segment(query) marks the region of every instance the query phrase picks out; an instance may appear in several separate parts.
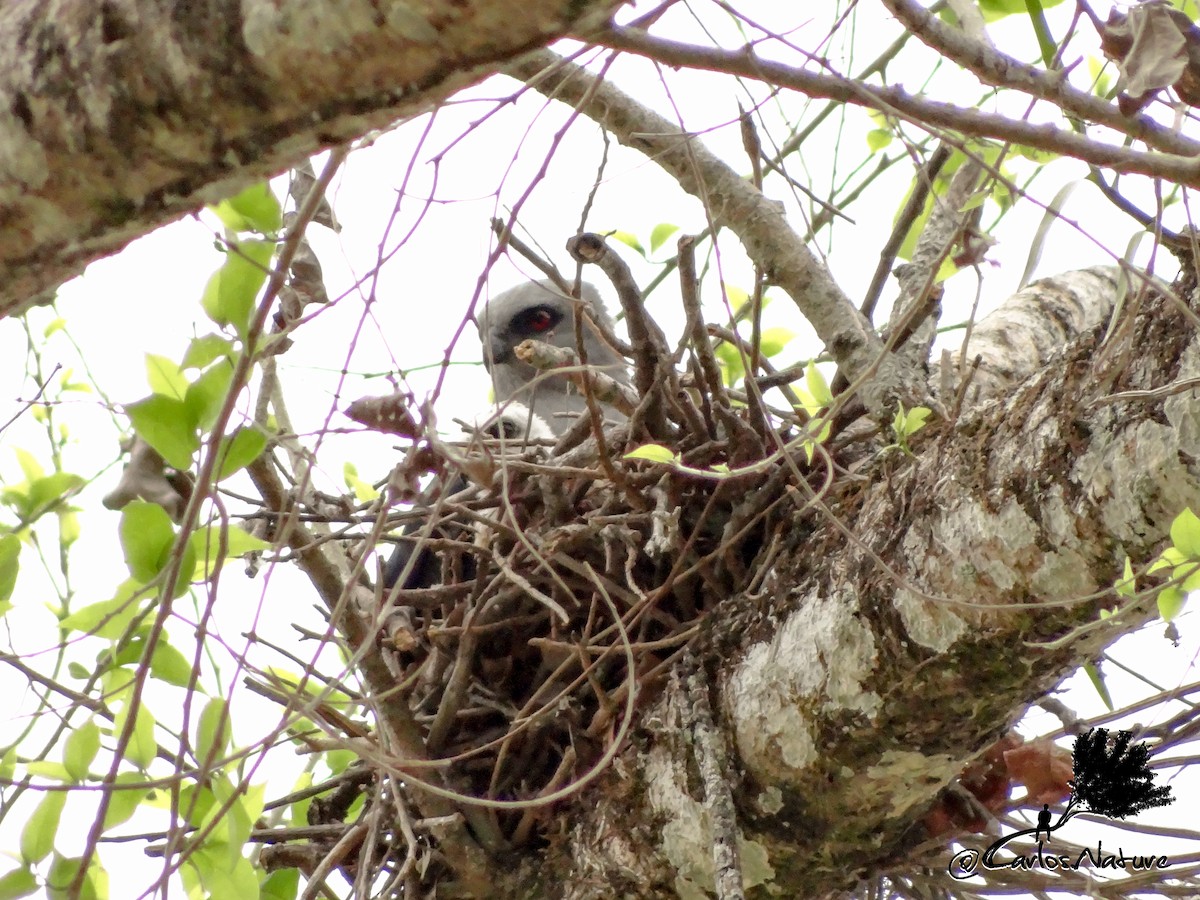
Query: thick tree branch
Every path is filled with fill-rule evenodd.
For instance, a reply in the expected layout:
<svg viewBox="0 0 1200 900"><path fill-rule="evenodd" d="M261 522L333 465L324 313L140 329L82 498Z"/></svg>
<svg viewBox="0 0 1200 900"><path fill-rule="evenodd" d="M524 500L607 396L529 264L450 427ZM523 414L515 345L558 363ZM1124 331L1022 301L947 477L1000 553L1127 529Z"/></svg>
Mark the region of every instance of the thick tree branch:
<svg viewBox="0 0 1200 900"><path fill-rule="evenodd" d="M931 12L912 0L882 0L883 4L892 12L906 29L940 54L973 73L986 84L1017 90L1050 103L1059 109L1084 121L1106 126L1157 149L1183 155L1200 153L1200 144L1142 115L1126 115L1114 104L1069 84L1066 71L1052 73L1012 58L964 31L947 25Z"/></svg>
<svg viewBox="0 0 1200 900"><path fill-rule="evenodd" d="M1119 270L1114 267L1094 267L1041 279L1022 290L970 329L963 348L951 356L952 364L962 378L969 361L977 355L982 357L981 365L972 375L966 403L967 408L986 400L1004 396L1022 381L1047 364L1074 335L1089 331L1107 320L1117 295ZM940 381L935 368L934 385Z"/></svg>
<svg viewBox="0 0 1200 900"><path fill-rule="evenodd" d="M517 54L544 45L569 29L594 28L619 4L613 0L433 0L425 4L352 0L332 5L291 0L112 1L97 5L87 0L7 2L0 13L0 199L0 316L20 310L100 258L159 225L282 170L319 150L390 125L486 75Z"/></svg>
<svg viewBox="0 0 1200 900"><path fill-rule="evenodd" d="M945 129L965 135L997 139L1068 156L1119 172L1149 175L1188 186L1200 186L1200 144L1138 119L1128 119L1122 131L1152 146L1170 147L1170 152L1148 152L1102 143L1050 123L1038 124L924 98L899 88L868 85L840 76L815 73L767 60L748 50L730 51L657 38L639 30L614 28L598 36L597 41L603 45L644 55L668 65L706 69L761 81L772 86L788 88L809 95L857 105L901 117L926 130Z"/></svg>
<svg viewBox="0 0 1200 900"><path fill-rule="evenodd" d="M1005 730L1028 702L1049 690L1064 674L1154 613L1145 594L1105 621L1097 608L1112 605L1126 554L1138 570L1156 556L1173 516L1184 506L1200 504L1200 440L1187 394L1154 394L1119 408L1092 402L1106 390L1098 327L1009 394L923 440L915 458L877 457L862 487L828 497L825 520L811 531L793 522L781 526L785 544L756 597L735 597L715 610L702 654L717 671L717 705L745 777L736 789L747 887L765 880L774 892L815 897L855 884L856 874L896 859L923 837L916 820L977 752ZM673 697L665 694L645 716L652 750L615 769L602 800L573 822L571 897L593 897L606 878L638 878L653 886L664 870L704 885L713 872L702 868L705 833L693 800L672 785L684 783L685 760L673 752ZM1144 303L1133 336L1142 351L1136 370L1121 375L1117 388L1139 390L1200 375L1200 344L1175 300L1159 296ZM1042 327L1053 333L1071 332L1075 316L1048 297ZM642 823L689 822L660 837L652 850L638 848ZM1034 286L1014 299L1032 328ZM620 840L600 825L631 822ZM1080 277L1104 280L1104 269Z"/></svg>
<svg viewBox="0 0 1200 900"><path fill-rule="evenodd" d="M527 82L544 95L573 105L607 129L624 144L644 153L676 180L684 190L701 199L711 214L713 227L727 227L737 235L753 262L796 303L851 381L877 364L877 375L864 389L863 401L871 411L894 409L896 397L910 405L924 395L913 373L901 369L890 356L883 357L882 342L823 265L788 224L780 205L765 196L691 135L591 73L547 50L529 55L507 69L508 73Z"/></svg>

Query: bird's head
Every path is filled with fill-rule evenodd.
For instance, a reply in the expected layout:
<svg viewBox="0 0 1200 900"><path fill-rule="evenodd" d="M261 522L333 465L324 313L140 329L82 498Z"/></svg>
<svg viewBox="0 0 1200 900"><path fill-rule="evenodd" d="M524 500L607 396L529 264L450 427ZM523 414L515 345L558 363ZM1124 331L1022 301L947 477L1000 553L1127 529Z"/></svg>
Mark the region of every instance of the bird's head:
<svg viewBox="0 0 1200 900"><path fill-rule="evenodd" d="M576 350L575 314L579 302L564 294L549 279L522 284L494 296L480 313L479 328L485 366L491 374L496 402L501 403L515 398L527 404L545 418L557 435L565 430L570 416L583 411L582 398L565 377L539 377L536 369L516 358L515 347L530 339L565 349ZM584 322L582 332L588 362L620 381L628 383L628 371L624 361L599 337L593 325ZM612 323L595 286L584 283L581 290L582 302L589 306L593 317L611 330Z"/></svg>
<svg viewBox="0 0 1200 900"><path fill-rule="evenodd" d="M565 295L549 280L521 284L497 295L487 303L479 319L480 334L485 365L491 372L497 367L520 363L514 358L514 348L525 340L534 339L565 348L574 348L574 308L577 301ZM584 300L603 314L603 306L594 287L584 283L582 292Z"/></svg>

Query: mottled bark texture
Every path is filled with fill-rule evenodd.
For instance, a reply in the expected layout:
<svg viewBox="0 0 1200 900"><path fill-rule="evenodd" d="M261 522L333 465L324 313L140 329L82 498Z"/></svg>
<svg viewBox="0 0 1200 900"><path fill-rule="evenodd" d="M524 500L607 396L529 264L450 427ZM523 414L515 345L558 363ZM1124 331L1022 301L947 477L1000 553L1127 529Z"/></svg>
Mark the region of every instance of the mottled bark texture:
<svg viewBox="0 0 1200 900"><path fill-rule="evenodd" d="M715 708L729 747L748 896L820 897L898 862L922 837L920 815L972 758L1067 673L1152 614L1153 600L1101 627L1097 609L1115 605L1111 589L1127 555L1139 570L1162 548L1171 520L1184 506L1200 504L1200 412L1191 391L1112 403L1114 393L1157 387L1200 375L1200 342L1179 300L1148 293L1126 338L1102 342L1118 283L1115 270L1094 269L1034 284L978 328L982 339L1004 320L1018 338L990 364L1004 373L1012 389L918 435L913 457L897 451L877 456L863 480L835 487L819 524L790 533L758 595L733 597L716 609L698 655L712 677ZM710 814L697 799L694 753L678 732L685 698L667 690L643 717L643 736L573 816L570 832L546 862L572 898L609 896L614 884L640 896L671 895L690 884L712 889ZM1084 333L1058 353L1050 339L1021 341L1021 333L1068 338ZM1183 296L1195 308L1194 285Z"/></svg>
<svg viewBox="0 0 1200 900"><path fill-rule="evenodd" d="M99 257L115 252L136 236L302 160L321 149L389 125L478 80L521 53L542 46L571 29L587 31L620 5L612 0L346 0L337 4L315 0L8 0L0 11L0 315L10 314L34 302Z"/></svg>

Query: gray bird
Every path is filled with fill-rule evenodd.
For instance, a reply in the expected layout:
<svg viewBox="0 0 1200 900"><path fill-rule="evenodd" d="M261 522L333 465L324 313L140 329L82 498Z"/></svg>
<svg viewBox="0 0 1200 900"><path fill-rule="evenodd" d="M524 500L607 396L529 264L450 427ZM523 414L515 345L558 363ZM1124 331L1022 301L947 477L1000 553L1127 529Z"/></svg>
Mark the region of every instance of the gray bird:
<svg viewBox="0 0 1200 900"><path fill-rule="evenodd" d="M567 377L551 374L539 375L538 370L516 358L514 349L525 340L535 339L560 348L576 350L574 321L576 301L563 294L550 280L522 284L494 296L479 315L479 322L484 362L492 378L497 411L477 422L472 430L479 436L500 439L518 453L526 441L561 436L587 408L585 397ZM437 557L415 541L424 524L411 522L405 529L384 570L384 585L390 588L400 580L404 589L429 587L439 582L441 568ZM589 365L629 388L630 376L624 359L602 341L587 321L581 330ZM582 299L590 305L595 317L611 330L613 324L594 285L581 284ZM467 488L467 479L460 473L448 483L431 486L427 502L442 492L448 497ZM434 529L434 537L462 537L466 525L452 520ZM614 407L601 404L607 421L622 421L626 417Z"/></svg>
<svg viewBox="0 0 1200 900"><path fill-rule="evenodd" d="M574 316L577 301L565 296L549 279L520 285L493 296L479 316L479 327L485 365L491 374L497 404L513 399L522 402L547 423L556 436L561 436L587 408L585 397L571 381L561 375L544 374L516 358L513 350L524 341L531 339L574 351L576 347ZM590 367L598 369L623 385L630 386L630 375L624 359L601 339L586 320L582 328L584 346ZM612 330L612 322L595 287L584 282L581 290L583 301L589 304L596 319ZM611 421L623 421L626 417L611 406L604 405L605 418Z"/></svg>

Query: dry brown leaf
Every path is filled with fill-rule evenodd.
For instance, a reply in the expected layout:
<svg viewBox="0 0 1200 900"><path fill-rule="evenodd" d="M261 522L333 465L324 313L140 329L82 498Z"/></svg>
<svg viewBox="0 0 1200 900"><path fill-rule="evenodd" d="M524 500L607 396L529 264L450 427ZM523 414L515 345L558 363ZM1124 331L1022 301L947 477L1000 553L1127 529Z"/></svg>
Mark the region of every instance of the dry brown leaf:
<svg viewBox="0 0 1200 900"><path fill-rule="evenodd" d="M1073 761L1071 752L1047 740L1039 740L1005 752L1004 760L1012 779L1024 785L1027 789L1029 802L1041 804L1060 801L1070 796L1071 790L1069 782L1073 776Z"/></svg>

